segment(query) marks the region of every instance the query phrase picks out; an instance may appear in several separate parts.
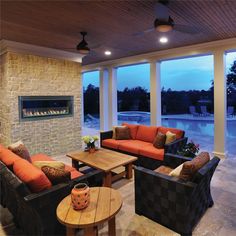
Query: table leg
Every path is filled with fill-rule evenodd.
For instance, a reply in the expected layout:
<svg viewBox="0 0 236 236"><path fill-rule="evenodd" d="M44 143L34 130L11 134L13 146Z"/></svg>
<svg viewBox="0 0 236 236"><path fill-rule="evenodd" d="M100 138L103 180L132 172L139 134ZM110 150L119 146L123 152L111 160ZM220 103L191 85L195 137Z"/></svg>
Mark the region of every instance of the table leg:
<svg viewBox="0 0 236 236"><path fill-rule="evenodd" d="M75 230L77 229L74 228L66 227L66 236L75 236L76 235Z"/></svg>
<svg viewBox="0 0 236 236"><path fill-rule="evenodd" d="M130 164L125 165L126 173L126 177L127 179L131 179L132 177L132 163L128 163Z"/></svg>
<svg viewBox="0 0 236 236"><path fill-rule="evenodd" d="M116 228L115 217L113 217L110 221L109 219L108 226L108 235L111 236L115 236L116 234Z"/></svg>
<svg viewBox="0 0 236 236"><path fill-rule="evenodd" d="M98 236L98 230L97 226L93 226L95 227L89 227L84 229L84 236Z"/></svg>
<svg viewBox="0 0 236 236"><path fill-rule="evenodd" d="M72 167L76 168L78 170L79 169L79 165L78 161L72 159Z"/></svg>
<svg viewBox="0 0 236 236"><path fill-rule="evenodd" d="M103 179L103 187L111 187L112 183L112 174L110 170L109 172L105 172Z"/></svg>

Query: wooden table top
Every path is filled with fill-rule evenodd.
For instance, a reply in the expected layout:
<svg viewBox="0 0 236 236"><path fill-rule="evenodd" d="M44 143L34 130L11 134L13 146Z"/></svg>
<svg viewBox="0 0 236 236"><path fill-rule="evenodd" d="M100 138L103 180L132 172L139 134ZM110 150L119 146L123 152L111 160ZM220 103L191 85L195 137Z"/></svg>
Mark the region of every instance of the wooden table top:
<svg viewBox="0 0 236 236"><path fill-rule="evenodd" d="M121 208L123 203L121 195L118 191L111 188L103 187L91 187L90 190L90 202L87 208L80 210L74 210L71 203L71 195L69 195L62 200L58 206L56 211L59 222L68 227L73 228L82 228L94 226L98 224L108 220L115 216Z"/></svg>
<svg viewBox="0 0 236 236"><path fill-rule="evenodd" d="M114 151L107 149L99 148L101 149L99 149L93 153L91 153L83 151L79 151L68 153L67 156L73 159L81 162L91 167L107 172L113 169L126 164L133 162L138 159L136 157L124 154Z"/></svg>

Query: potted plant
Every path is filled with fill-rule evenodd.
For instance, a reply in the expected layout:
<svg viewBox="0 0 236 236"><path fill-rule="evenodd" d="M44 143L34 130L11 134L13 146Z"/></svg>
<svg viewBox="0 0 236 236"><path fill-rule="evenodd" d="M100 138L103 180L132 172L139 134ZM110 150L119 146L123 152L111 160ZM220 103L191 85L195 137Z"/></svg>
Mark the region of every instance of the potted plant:
<svg viewBox="0 0 236 236"><path fill-rule="evenodd" d="M82 139L86 145L85 151L94 152L96 149L95 142L98 141L99 137L98 136L94 136L86 135L88 136L83 136Z"/></svg>
<svg viewBox="0 0 236 236"><path fill-rule="evenodd" d="M183 147L182 148L182 149L177 152L180 155L187 157L194 158L199 151L199 144L195 144L192 140Z"/></svg>

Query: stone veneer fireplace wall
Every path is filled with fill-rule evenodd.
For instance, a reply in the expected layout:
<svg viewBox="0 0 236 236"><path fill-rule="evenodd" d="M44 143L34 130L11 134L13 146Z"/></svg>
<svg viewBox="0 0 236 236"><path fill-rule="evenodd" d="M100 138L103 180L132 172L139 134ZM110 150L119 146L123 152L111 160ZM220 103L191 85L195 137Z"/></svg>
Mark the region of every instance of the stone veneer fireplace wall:
<svg viewBox="0 0 236 236"><path fill-rule="evenodd" d="M81 64L74 62L37 56L31 55L19 54L8 52L1 56L1 68L0 91L0 143L6 145L21 140L25 143L31 154L38 153L45 153L50 155L61 154L81 147L81 94L82 90L81 71ZM70 117L21 122L19 119L18 100L18 96L63 96L74 96L74 116Z"/></svg>

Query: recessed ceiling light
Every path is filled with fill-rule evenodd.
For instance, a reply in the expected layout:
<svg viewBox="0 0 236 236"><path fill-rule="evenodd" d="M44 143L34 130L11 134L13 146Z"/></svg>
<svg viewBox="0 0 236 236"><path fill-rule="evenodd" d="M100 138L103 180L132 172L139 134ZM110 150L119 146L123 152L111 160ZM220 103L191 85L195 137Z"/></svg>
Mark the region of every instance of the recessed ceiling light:
<svg viewBox="0 0 236 236"><path fill-rule="evenodd" d="M111 51L108 51L108 50L103 53L106 55L111 55Z"/></svg>
<svg viewBox="0 0 236 236"><path fill-rule="evenodd" d="M163 44L168 42L168 38L166 37L161 37L159 40L160 43L164 43Z"/></svg>

